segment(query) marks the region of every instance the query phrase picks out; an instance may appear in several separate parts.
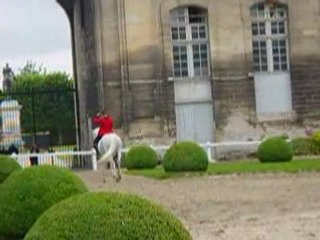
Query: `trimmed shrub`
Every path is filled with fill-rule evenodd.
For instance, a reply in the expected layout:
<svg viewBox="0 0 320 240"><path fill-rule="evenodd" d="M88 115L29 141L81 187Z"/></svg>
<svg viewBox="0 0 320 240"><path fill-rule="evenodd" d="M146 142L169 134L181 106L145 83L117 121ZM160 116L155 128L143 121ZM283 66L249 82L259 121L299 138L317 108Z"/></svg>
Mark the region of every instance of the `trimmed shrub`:
<svg viewBox="0 0 320 240"><path fill-rule="evenodd" d="M287 162L292 160L293 154L293 149L291 144L287 142L282 138L280 137L270 137L261 143L258 148L258 157L261 163L262 162Z"/></svg>
<svg viewBox="0 0 320 240"><path fill-rule="evenodd" d="M125 165L127 169L151 169L156 167L158 163L157 160L157 155L155 151L150 147L146 145L141 145L139 146L135 146L131 148L128 152L125 157Z"/></svg>
<svg viewBox="0 0 320 240"><path fill-rule="evenodd" d="M166 152L163 159L163 167L166 172L173 172L194 171L206 171L209 163L207 155L203 148L202 148L196 143L189 141L185 141L183 142L177 143L171 146Z"/></svg>
<svg viewBox="0 0 320 240"><path fill-rule="evenodd" d="M1 186L0 203L0 214L1 218L0 223L0 238L9 239L18 239L23 237L28 231L40 215L52 205L66 198L79 193L88 192L86 187L80 178L68 170L52 166L36 166L12 173Z"/></svg>
<svg viewBox="0 0 320 240"><path fill-rule="evenodd" d="M9 175L15 171L22 169L20 165L13 159L9 157L4 155L0 155L0 184L5 181L5 180Z"/></svg>
<svg viewBox="0 0 320 240"><path fill-rule="evenodd" d="M158 205L146 199L136 195L120 193L103 192L97 193L88 193L75 196L60 202L48 209L38 220L26 235L25 240L40 240L44 239L49 240L61 239L76 240L84 240L88 239L93 240L107 239L109 240L130 239L187 240L191 239L190 234L176 217Z"/></svg>
<svg viewBox="0 0 320 240"><path fill-rule="evenodd" d="M311 135L312 145L311 147L313 154L319 154L320 152L320 131L318 131L320 130L316 131Z"/></svg>
<svg viewBox="0 0 320 240"><path fill-rule="evenodd" d="M314 154L315 148L312 139L308 137L299 137L291 140L292 148L293 146L294 155L300 156L298 155L309 155Z"/></svg>
<svg viewBox="0 0 320 240"><path fill-rule="evenodd" d="M311 136L312 140L314 144L320 147L320 131L315 131Z"/></svg>
<svg viewBox="0 0 320 240"><path fill-rule="evenodd" d="M126 160L127 152L123 152L121 155L121 166L119 167L123 168L126 168Z"/></svg>

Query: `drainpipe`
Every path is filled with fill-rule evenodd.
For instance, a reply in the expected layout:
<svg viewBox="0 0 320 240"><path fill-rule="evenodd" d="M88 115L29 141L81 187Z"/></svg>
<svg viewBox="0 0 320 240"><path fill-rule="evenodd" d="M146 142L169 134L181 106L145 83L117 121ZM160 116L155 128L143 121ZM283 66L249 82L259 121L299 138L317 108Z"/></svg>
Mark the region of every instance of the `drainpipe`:
<svg viewBox="0 0 320 240"><path fill-rule="evenodd" d="M124 0L118 0L117 3L118 16L119 42L119 48L120 46L119 53L120 62L121 80L121 102L123 125L124 131L127 135L129 131L128 123L129 125L128 118L128 113L127 109L128 109L127 103L128 91L128 84L127 86L128 80L128 59L127 61L128 55L126 45L126 39L125 18L125 9Z"/></svg>
<svg viewBox="0 0 320 240"><path fill-rule="evenodd" d="M103 58L104 54L103 45L103 31L104 31L102 15L101 13L102 9L102 5L101 0L93 2L94 6L94 11L96 15L95 22L95 32L96 56L98 76L98 82L97 87L98 85L99 106L100 109L105 109L105 103L104 86L103 82L104 78L103 64L104 64Z"/></svg>

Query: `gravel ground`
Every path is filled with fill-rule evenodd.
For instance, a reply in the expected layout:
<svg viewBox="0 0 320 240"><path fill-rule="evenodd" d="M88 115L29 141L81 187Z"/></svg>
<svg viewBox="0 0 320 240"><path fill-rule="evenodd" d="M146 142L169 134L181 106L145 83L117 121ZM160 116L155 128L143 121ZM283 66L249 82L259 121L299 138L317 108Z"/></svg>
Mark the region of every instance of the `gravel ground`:
<svg viewBox="0 0 320 240"><path fill-rule="evenodd" d="M130 192L142 195L154 200L167 208L183 221L192 234L194 240L283 240L307 240L320 239L320 173L303 173L291 175L287 174L268 174L195 177L164 180L154 180L142 177L123 175L122 181L116 185L111 178L107 183L102 183L100 173L91 171L78 173L92 191L117 191Z"/></svg>

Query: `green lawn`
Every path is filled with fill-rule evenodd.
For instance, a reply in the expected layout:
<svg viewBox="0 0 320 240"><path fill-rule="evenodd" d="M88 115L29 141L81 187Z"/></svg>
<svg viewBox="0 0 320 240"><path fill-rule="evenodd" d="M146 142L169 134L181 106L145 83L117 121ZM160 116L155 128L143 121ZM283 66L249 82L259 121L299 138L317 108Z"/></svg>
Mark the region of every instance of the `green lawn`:
<svg viewBox="0 0 320 240"><path fill-rule="evenodd" d="M166 179L175 177L192 176L212 175L233 174L271 173L283 172L288 173L307 172L313 171L315 172L320 171L320 159L300 159L298 160L294 160L290 162L284 163L262 163L255 161L247 161L223 163L210 163L209 166L208 171L204 173L195 172L189 173L166 173L162 167L160 166L154 169L136 170L129 170L125 173L131 175L136 175L158 179Z"/></svg>

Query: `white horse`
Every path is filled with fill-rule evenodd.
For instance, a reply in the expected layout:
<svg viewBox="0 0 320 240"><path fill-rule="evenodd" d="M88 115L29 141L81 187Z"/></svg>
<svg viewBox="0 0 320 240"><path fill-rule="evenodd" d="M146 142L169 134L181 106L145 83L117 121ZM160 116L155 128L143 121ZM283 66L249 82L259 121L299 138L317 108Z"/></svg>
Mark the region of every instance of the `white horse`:
<svg viewBox="0 0 320 240"><path fill-rule="evenodd" d="M105 135L104 135L99 142L97 147L101 157L98 159L98 163L100 163L103 165L102 172L103 181L106 182L106 175L107 165L109 162L112 170L113 177L118 183L121 179L121 167L120 169L121 161L121 151L123 144L121 138L115 133L110 133ZM97 136L99 128L97 128L93 130L93 134L94 140L96 136Z"/></svg>

